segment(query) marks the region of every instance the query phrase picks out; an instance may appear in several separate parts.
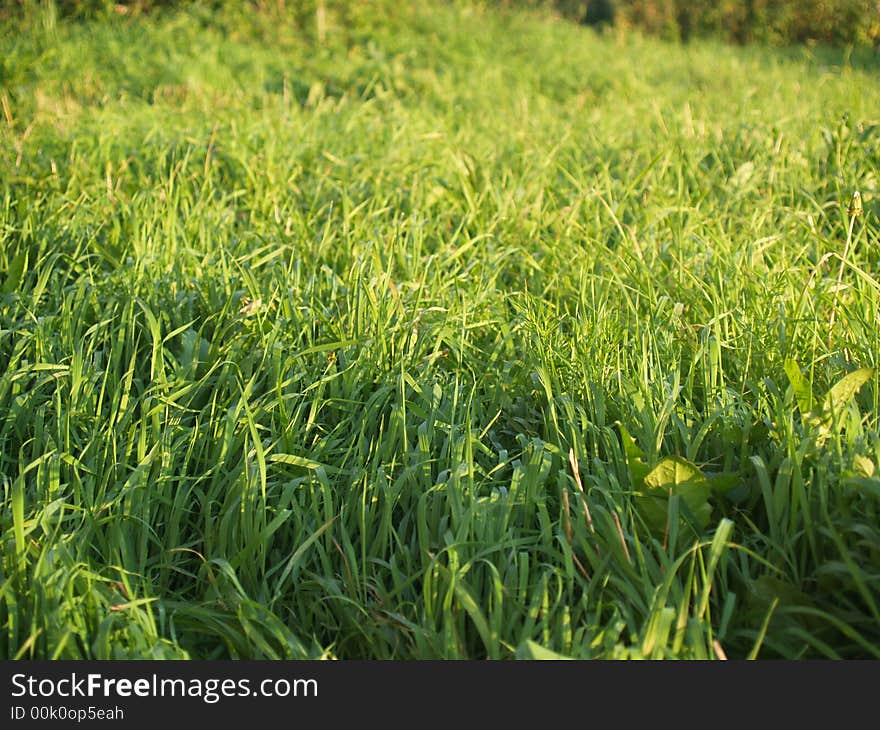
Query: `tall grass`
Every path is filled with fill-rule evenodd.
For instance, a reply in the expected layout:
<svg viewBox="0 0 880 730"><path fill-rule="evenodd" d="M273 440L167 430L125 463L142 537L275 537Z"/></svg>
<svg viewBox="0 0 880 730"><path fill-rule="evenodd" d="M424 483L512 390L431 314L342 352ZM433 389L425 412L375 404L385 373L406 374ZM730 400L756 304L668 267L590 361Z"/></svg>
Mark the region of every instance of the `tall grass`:
<svg viewBox="0 0 880 730"><path fill-rule="evenodd" d="M694 44L682 49L647 40L619 41L521 12L500 14L468 4L391 5L327 21L322 38L269 7L259 14L202 7L74 24L46 13L4 28L0 37L0 483L0 654L6 657L498 658L563 655L585 658L876 657L880 652L877 313L878 90L874 60ZM846 207L855 188L862 192L864 215L850 220Z"/></svg>

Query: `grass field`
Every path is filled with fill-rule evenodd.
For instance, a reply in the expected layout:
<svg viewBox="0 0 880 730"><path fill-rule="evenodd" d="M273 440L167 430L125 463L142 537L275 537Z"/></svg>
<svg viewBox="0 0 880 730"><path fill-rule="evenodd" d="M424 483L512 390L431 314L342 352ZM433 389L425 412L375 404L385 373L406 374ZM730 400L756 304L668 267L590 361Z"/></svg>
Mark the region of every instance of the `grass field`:
<svg viewBox="0 0 880 730"><path fill-rule="evenodd" d="M453 3L356 5L347 18L279 17L269 12L192 9L74 24L44 9L0 28L0 655L9 658L501 658L563 655L584 658L880 657L880 423L878 419L880 100L877 56L810 49L731 48L705 42L679 46L595 32L540 16ZM861 191L862 215L848 215L853 191Z"/></svg>

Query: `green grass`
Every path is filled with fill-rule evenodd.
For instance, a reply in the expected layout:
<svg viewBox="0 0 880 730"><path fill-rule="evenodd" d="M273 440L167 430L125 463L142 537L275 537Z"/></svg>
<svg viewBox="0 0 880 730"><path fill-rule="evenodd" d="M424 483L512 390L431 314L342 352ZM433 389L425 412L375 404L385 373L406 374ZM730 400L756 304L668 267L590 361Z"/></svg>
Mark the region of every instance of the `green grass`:
<svg viewBox="0 0 880 730"><path fill-rule="evenodd" d="M28 658L190 657L503 658L560 654L579 658L880 657L880 558L879 283L880 88L876 58L807 49L785 51L607 37L542 16L436 3L412 7L366 3L316 34L313 19L198 9L75 24L36 10L0 31L0 656ZM865 212L850 224L846 208L858 188Z"/></svg>

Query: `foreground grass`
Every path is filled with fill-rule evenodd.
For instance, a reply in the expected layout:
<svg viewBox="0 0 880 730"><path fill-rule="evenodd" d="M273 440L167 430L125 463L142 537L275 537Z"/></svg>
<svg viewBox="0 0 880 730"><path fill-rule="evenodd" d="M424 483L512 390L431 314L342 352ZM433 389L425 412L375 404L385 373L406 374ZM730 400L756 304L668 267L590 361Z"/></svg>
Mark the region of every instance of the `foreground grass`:
<svg viewBox="0 0 880 730"><path fill-rule="evenodd" d="M610 39L545 19L436 6L406 10L393 3L356 12L316 41L308 21L201 11L75 25L40 14L0 34L0 305L1 655L7 657L182 657L499 658L556 652L577 657L880 657L880 499L877 373L878 335L878 145L876 68L828 55ZM853 189L862 190L865 212L850 223L846 210Z"/></svg>

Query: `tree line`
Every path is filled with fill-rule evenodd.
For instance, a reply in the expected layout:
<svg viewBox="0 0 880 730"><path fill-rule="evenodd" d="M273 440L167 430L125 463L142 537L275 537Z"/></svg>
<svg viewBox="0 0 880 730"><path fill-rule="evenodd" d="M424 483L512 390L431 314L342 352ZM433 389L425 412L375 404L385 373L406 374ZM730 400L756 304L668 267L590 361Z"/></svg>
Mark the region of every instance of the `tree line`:
<svg viewBox="0 0 880 730"><path fill-rule="evenodd" d="M675 40L686 41L693 37L714 37L736 43L758 43L787 44L816 42L834 45L880 45L880 0L473 0L477 4L487 5L543 7L568 20L589 25L631 29ZM50 9L59 16L84 18L112 13L122 14L148 12L160 8L196 2L201 5L218 6L231 2L238 4L246 2L258 10L291 13L301 19L327 12L345 13L355 5L387 4L388 0L0 0L0 19L29 11Z"/></svg>
<svg viewBox="0 0 880 730"><path fill-rule="evenodd" d="M877 45L880 40L880 2L876 0L553 0L553 5L564 17L584 23L638 28L648 33L685 41L694 36L711 36L738 43L759 42L780 44L818 42L836 45Z"/></svg>

